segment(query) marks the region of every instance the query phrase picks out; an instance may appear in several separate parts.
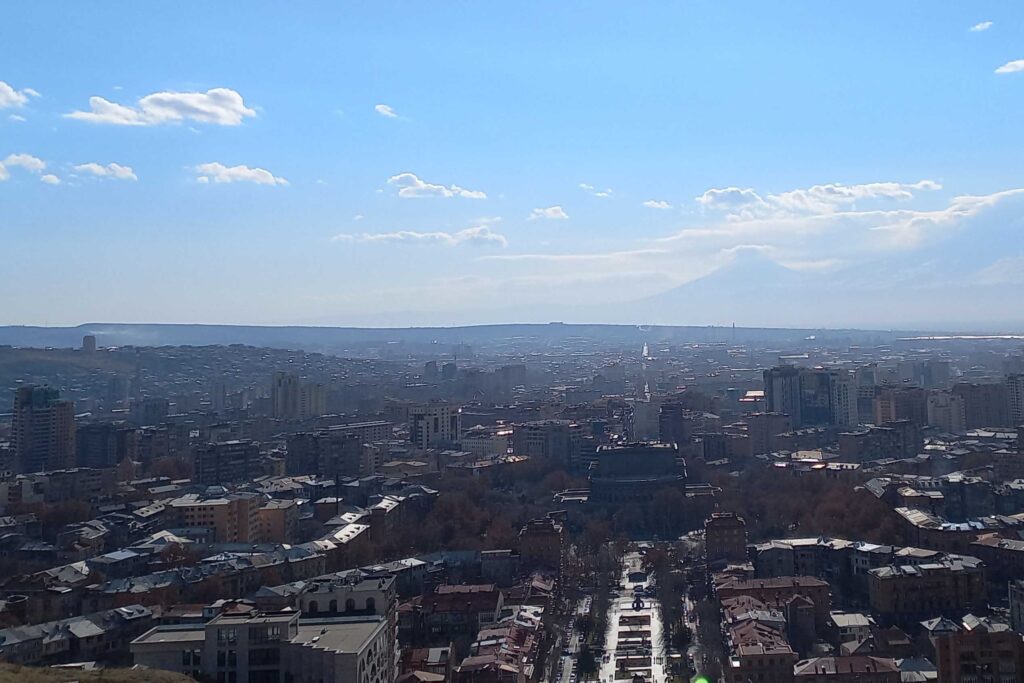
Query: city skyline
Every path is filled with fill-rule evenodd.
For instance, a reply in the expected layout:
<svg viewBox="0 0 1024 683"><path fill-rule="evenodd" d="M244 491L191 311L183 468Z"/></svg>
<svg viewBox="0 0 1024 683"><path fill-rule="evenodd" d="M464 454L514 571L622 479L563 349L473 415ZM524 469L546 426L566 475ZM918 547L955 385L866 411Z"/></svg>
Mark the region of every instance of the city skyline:
<svg viewBox="0 0 1024 683"><path fill-rule="evenodd" d="M1024 10L994 3L921 9L880 4L778 8L756 5L621 8L609 3L564 6L365 8L318 3L284 13L262 2L242 13L225 6L141 10L122 2L87 9L58 2L0 10L6 31L12 59L0 71L0 222L9 255L4 271L10 292L0 324L74 325L91 321L319 325L444 325L561 320L576 322L1017 330L1024 318L1004 305L1006 289L1022 283L1024 183L1018 159L1024 133L1009 114L1024 104Z"/></svg>

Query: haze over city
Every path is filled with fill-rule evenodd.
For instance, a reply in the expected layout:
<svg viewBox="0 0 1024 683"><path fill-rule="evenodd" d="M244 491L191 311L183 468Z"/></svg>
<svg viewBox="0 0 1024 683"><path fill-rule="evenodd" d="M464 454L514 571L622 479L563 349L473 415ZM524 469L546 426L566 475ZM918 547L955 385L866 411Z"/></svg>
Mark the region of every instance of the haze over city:
<svg viewBox="0 0 1024 683"><path fill-rule="evenodd" d="M0 683L1017 683L1024 680L1024 139L1024 6L1019 3L653 2L175 2L38 0L0 6L0 666Z"/></svg>
<svg viewBox="0 0 1024 683"><path fill-rule="evenodd" d="M0 216L8 291L0 323L66 325L93 321L404 326L550 321L1008 330L1024 322L1003 294L1022 282L1022 130L1013 114L1024 104L1023 9L1011 3L804 5L665 3L626 8L617 3L405 6L310 3L284 10L273 3L153 6L40 2L7 6L0 14L7 53L0 78Z"/></svg>

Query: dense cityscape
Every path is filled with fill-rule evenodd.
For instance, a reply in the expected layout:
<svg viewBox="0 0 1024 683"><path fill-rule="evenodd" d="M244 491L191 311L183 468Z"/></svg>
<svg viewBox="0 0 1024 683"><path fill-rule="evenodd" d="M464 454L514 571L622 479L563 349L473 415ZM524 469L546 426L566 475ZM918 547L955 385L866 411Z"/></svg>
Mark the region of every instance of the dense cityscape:
<svg viewBox="0 0 1024 683"><path fill-rule="evenodd" d="M0 683L1024 683L1024 60L1024 2L493 1L449 2L34 0L0 5Z"/></svg>
<svg viewBox="0 0 1024 683"><path fill-rule="evenodd" d="M0 346L0 379L6 388L1 416L0 659L14 665L100 670L138 667L211 681L528 682L719 680L784 682L1021 680L1024 664L1024 448L1016 426L1024 422L1024 342L1019 338L923 337L892 333L706 328L603 328L549 325L362 333L366 339L317 352L236 344L153 346L114 345L102 334L84 334L76 347ZM35 334L32 329L6 328L9 337Z"/></svg>

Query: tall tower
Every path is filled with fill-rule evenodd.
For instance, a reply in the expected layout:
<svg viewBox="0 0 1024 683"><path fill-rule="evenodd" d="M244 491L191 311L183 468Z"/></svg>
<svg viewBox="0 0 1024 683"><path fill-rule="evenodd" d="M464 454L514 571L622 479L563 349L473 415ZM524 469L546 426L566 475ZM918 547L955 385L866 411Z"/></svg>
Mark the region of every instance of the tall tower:
<svg viewBox="0 0 1024 683"><path fill-rule="evenodd" d="M21 472L32 472L67 468L72 465L75 455L75 422L73 402L61 399L59 391L49 387L26 386L16 390L14 404L12 439L17 465Z"/></svg>
<svg viewBox="0 0 1024 683"><path fill-rule="evenodd" d="M272 411L275 418L286 419L295 419L299 418L300 394L300 388L298 376L292 373L282 372L275 372L273 376L271 392Z"/></svg>

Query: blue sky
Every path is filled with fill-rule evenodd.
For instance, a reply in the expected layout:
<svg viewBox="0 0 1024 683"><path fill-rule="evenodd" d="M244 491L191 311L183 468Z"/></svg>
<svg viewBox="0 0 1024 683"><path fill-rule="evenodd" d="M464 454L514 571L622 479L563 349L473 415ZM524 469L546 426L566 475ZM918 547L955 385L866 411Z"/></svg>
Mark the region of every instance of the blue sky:
<svg viewBox="0 0 1024 683"><path fill-rule="evenodd" d="M1024 245L1021 235L1024 133L1024 7L1009 3L557 3L249 3L34 2L0 8L0 233L6 289L0 324L72 324L89 321L360 324L426 324L571 319L625 321L630 303L697 279L752 251L782 266L837 281L884 266L877 278L905 269L919 281L960 279L965 283L1022 285ZM743 324L796 324L740 309L727 317ZM837 314L821 324L871 324L870 316ZM662 322L714 323L704 315ZM964 267L961 257L978 245L977 258ZM999 320L997 301L985 319Z"/></svg>

